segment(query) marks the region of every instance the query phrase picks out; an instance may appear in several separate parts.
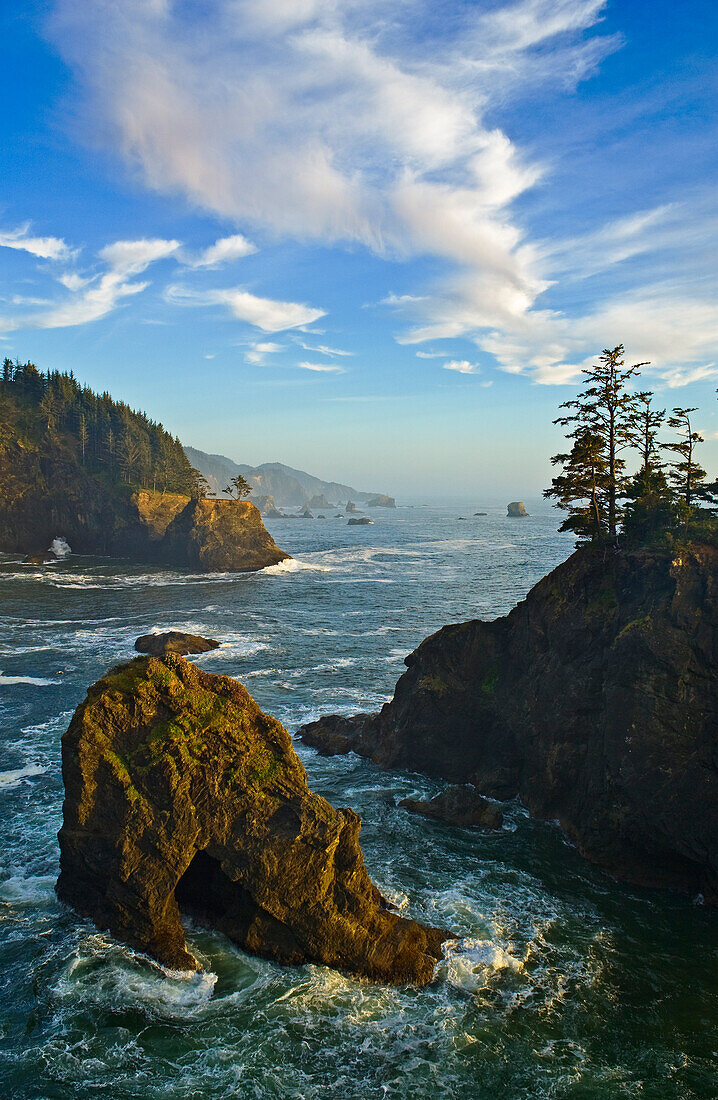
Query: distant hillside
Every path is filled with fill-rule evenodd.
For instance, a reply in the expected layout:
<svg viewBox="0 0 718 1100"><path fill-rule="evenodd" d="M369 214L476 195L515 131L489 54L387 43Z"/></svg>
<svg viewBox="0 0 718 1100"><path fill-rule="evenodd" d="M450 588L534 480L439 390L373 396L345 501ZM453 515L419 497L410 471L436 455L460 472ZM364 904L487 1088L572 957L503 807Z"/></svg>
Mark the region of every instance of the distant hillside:
<svg viewBox="0 0 718 1100"><path fill-rule="evenodd" d="M296 508L307 504L313 496L324 495L330 502L345 504L348 499L365 502L378 495L372 492L363 492L345 484L332 481L327 481L280 463L265 463L256 467L245 464L238 464L223 455L209 454L191 447L185 447L185 452L191 464L205 476L214 492L222 494L231 477L241 473L259 494L273 496L277 507Z"/></svg>

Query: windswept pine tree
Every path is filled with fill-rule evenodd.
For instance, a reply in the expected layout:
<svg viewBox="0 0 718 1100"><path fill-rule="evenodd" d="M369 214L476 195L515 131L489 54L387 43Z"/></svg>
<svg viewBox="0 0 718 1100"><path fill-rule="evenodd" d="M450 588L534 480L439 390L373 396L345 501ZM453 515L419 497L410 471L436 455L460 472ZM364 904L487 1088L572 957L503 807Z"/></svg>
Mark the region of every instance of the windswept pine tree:
<svg viewBox="0 0 718 1100"><path fill-rule="evenodd" d="M706 473L696 459L696 448L703 440L690 419L696 408L674 408L671 416L653 407L651 391L632 392L628 387L645 363L624 367L622 344L601 354L598 365L583 372L589 382L582 392L560 407L570 411L553 422L569 429L566 437L573 442L570 451L553 456L552 463L562 468L543 495L556 500L556 506L569 512L559 530L575 532L580 542L617 546L619 532L632 544L672 545L675 540L697 538L714 542L718 537L714 506L718 500L718 484L706 482ZM678 439L663 441L658 438L666 425L677 433ZM663 458L664 451L677 456L673 461ZM629 458L632 453L634 472L631 476Z"/></svg>

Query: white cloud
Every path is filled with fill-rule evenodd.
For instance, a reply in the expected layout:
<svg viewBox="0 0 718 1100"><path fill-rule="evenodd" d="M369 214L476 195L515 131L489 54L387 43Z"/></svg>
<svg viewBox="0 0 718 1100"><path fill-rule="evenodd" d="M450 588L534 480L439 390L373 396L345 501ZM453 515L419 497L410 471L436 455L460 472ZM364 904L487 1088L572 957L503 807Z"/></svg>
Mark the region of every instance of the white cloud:
<svg viewBox="0 0 718 1100"><path fill-rule="evenodd" d="M107 136L155 189L164 193L180 192L199 205L222 216L304 240L358 242L381 254L437 256L466 272L468 278L494 288L495 311L486 304L472 328L526 311L545 286L534 251L510 216L510 204L540 179L543 167L526 159L503 132L487 122L488 107L535 80L572 84L592 70L606 51L618 45L612 38L583 35L598 23L605 0L528 0L483 11L475 5L457 5L453 20L437 23L440 33L426 34L437 13L429 0L245 0L217 0L203 10L200 24L189 6L127 0L110 6L102 0L58 0L53 34L85 85L91 106L82 123ZM422 295L389 296L385 304L408 305ZM440 320L436 333L452 333L457 327Z"/></svg>
<svg viewBox="0 0 718 1100"><path fill-rule="evenodd" d="M447 370L454 371L463 374L475 374L479 373L480 369L478 365L465 360L452 360L444 363L443 368Z"/></svg>
<svg viewBox="0 0 718 1100"><path fill-rule="evenodd" d="M249 351L244 355L247 362L257 365L264 363L267 355L273 355L285 350L284 346L277 342L256 342L252 344Z"/></svg>
<svg viewBox="0 0 718 1100"><path fill-rule="evenodd" d="M339 366L330 364L319 364L303 361L296 365L302 369L322 373L345 373L345 369Z"/></svg>
<svg viewBox="0 0 718 1100"><path fill-rule="evenodd" d="M7 331L22 329L55 329L84 324L100 319L118 307L124 299L133 296L148 288L149 282L131 282L132 277L144 271L153 262L174 254L179 247L178 241L140 239L119 241L104 247L98 254L108 268L104 273L84 276L71 272L62 274L57 281L69 292L69 296L59 301L46 303L50 308L38 313L26 313L16 317L0 319L0 329Z"/></svg>
<svg viewBox="0 0 718 1100"><path fill-rule="evenodd" d="M62 260L69 258L72 253L66 242L62 239L54 237L32 237L28 235L29 223L21 227L13 230L0 231L0 247L24 251L43 259Z"/></svg>
<svg viewBox="0 0 718 1100"><path fill-rule="evenodd" d="M152 239L142 239L133 240L122 240L106 246L100 251L99 256L114 270L126 276L137 274L145 270L151 263L168 257L176 253L180 246L180 242L176 240Z"/></svg>
<svg viewBox="0 0 718 1100"><path fill-rule="evenodd" d="M215 267L252 254L257 251L256 246L239 233L225 238L218 239L214 244L195 256L183 255L182 262L186 265L194 268Z"/></svg>
<svg viewBox="0 0 718 1100"><path fill-rule="evenodd" d="M427 351L420 350L416 352L416 356L420 358L426 359L445 358L447 353L443 352L439 352Z"/></svg>
<svg viewBox="0 0 718 1100"><path fill-rule="evenodd" d="M240 288L232 288L198 291L179 285L171 285L165 291L166 299L173 304L190 305L208 305L215 304L226 305L236 319L254 326L268 333L279 332L309 323L325 315L325 311L303 304L258 297Z"/></svg>
<svg viewBox="0 0 718 1100"><path fill-rule="evenodd" d="M353 356L355 353L344 350L334 348L323 345L313 346L308 345L302 341L298 341L300 346L306 351L313 352L325 355L329 357L346 357Z"/></svg>

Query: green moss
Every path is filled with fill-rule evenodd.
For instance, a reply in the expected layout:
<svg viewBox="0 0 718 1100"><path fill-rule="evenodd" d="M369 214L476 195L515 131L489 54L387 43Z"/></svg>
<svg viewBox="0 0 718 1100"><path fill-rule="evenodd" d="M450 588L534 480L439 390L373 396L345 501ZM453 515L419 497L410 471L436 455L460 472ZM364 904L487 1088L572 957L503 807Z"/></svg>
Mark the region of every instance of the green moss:
<svg viewBox="0 0 718 1100"><path fill-rule="evenodd" d="M497 665L492 665L486 672L480 685L480 690L483 695L490 697L494 695L499 679L499 671Z"/></svg>
<svg viewBox="0 0 718 1100"><path fill-rule="evenodd" d="M645 626L649 626L652 622L652 616L649 614L635 619L626 624L622 629L616 637L620 638L632 631Z"/></svg>

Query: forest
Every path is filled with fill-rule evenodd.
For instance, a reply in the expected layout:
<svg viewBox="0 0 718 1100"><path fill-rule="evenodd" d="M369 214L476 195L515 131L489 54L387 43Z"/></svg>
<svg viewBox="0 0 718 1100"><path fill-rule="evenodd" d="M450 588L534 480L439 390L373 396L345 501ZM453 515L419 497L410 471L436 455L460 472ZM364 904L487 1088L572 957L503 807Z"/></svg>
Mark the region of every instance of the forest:
<svg viewBox="0 0 718 1100"><path fill-rule="evenodd" d="M144 413L132 410L126 403L114 400L107 392L99 394L77 381L72 372L42 371L32 362L22 363L5 358L0 383L0 411L4 413L0 433L10 433L18 429L37 444L69 446L86 472L109 485L194 495L197 473L190 464L179 440ZM0 448L9 442L0 435Z"/></svg>

